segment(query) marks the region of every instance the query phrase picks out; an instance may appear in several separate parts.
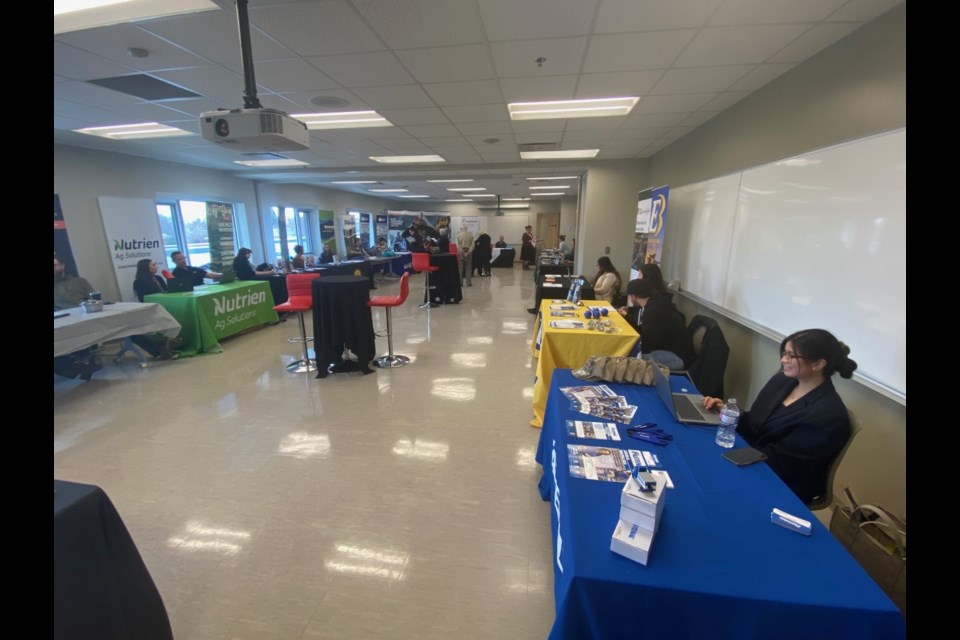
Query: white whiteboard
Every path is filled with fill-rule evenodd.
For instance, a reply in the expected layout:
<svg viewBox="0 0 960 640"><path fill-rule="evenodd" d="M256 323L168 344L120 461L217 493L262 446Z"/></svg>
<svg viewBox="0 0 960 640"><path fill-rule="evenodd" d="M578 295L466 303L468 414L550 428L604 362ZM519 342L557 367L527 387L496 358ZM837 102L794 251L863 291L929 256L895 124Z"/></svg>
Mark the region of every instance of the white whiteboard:
<svg viewBox="0 0 960 640"><path fill-rule="evenodd" d="M859 363L858 376L889 396L906 401L906 261L906 131L902 130L859 140L743 171L735 195L735 215L729 216L729 195L732 176L677 189L671 196L666 241L671 250L666 272L670 278L679 277L684 289L741 319L782 337L800 329L817 327L829 330L851 347L851 357ZM719 286L713 274L705 273L714 269L726 275ZM708 202L709 193L724 196L724 203ZM670 225L673 217L678 216L676 238ZM730 251L725 259L721 254L725 241Z"/></svg>

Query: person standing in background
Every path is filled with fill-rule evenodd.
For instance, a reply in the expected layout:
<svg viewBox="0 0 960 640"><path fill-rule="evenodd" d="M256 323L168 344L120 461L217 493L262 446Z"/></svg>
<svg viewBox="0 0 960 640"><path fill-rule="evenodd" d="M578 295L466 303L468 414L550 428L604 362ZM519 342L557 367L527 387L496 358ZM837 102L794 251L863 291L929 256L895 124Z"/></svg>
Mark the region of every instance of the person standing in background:
<svg viewBox="0 0 960 640"><path fill-rule="evenodd" d="M561 234L559 237L559 241L558 250L563 256L565 260L572 261L574 256L573 247L571 243L567 242L566 236Z"/></svg>
<svg viewBox="0 0 960 640"><path fill-rule="evenodd" d="M462 286L472 287L472 282L475 238L472 232L465 226L461 226L456 238L458 248L461 254L461 259L460 266Z"/></svg>
<svg viewBox="0 0 960 640"><path fill-rule="evenodd" d="M532 225L527 225L522 235L520 260L523 266L523 270L530 270L530 266L534 264L536 260L536 250L533 242Z"/></svg>
<svg viewBox="0 0 960 640"><path fill-rule="evenodd" d="M481 233L478 237L475 246L474 266L481 277L489 277L491 274L491 260L492 252L490 236L486 233Z"/></svg>

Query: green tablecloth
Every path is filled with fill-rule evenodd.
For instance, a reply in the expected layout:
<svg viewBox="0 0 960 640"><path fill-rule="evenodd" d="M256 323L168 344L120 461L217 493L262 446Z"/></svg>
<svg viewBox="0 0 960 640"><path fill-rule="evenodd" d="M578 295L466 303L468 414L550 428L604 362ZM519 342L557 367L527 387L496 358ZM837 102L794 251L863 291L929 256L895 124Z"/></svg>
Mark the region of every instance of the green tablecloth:
<svg viewBox="0 0 960 640"><path fill-rule="evenodd" d="M219 340L247 329L280 320L273 309L274 303L268 281L238 281L229 284L205 285L196 287L193 292L152 294L144 297L144 301L157 303L164 307L182 326L180 334L182 343L178 351L182 356L193 356L201 353L218 352L222 350Z"/></svg>

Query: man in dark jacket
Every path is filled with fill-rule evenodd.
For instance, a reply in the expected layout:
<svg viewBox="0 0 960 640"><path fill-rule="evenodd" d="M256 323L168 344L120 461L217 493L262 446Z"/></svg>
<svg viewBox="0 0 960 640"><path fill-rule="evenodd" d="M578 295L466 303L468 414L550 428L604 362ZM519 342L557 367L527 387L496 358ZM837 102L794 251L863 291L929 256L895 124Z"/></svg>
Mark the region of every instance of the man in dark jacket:
<svg viewBox="0 0 960 640"><path fill-rule="evenodd" d="M620 313L641 333L641 352L645 358L666 366L671 370L678 371L686 369L695 359L695 353L692 342L686 328L685 318L673 303L670 295L658 295L649 283L641 279L629 281L627 288L628 298L634 306L619 308Z"/></svg>

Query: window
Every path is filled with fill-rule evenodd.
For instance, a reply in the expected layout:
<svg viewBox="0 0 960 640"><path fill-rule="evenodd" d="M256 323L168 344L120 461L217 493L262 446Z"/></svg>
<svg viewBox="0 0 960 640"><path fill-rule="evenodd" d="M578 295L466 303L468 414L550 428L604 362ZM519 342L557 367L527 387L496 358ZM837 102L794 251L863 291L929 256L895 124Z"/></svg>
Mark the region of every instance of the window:
<svg viewBox="0 0 960 640"><path fill-rule="evenodd" d="M173 264L169 257L174 251L181 251L186 255L188 264L205 268L211 264L211 254L206 214L207 202L194 200L157 201L156 208L164 243L164 250L168 265L172 268ZM243 209L234 203L234 235L235 247L239 248L241 242L238 225Z"/></svg>
<svg viewBox="0 0 960 640"><path fill-rule="evenodd" d="M303 208L271 206L270 211L270 223L272 231L274 254L278 256L294 256L294 248L297 244L304 246L304 252L308 254L313 253L309 220L311 210ZM281 251L286 244L286 252Z"/></svg>

